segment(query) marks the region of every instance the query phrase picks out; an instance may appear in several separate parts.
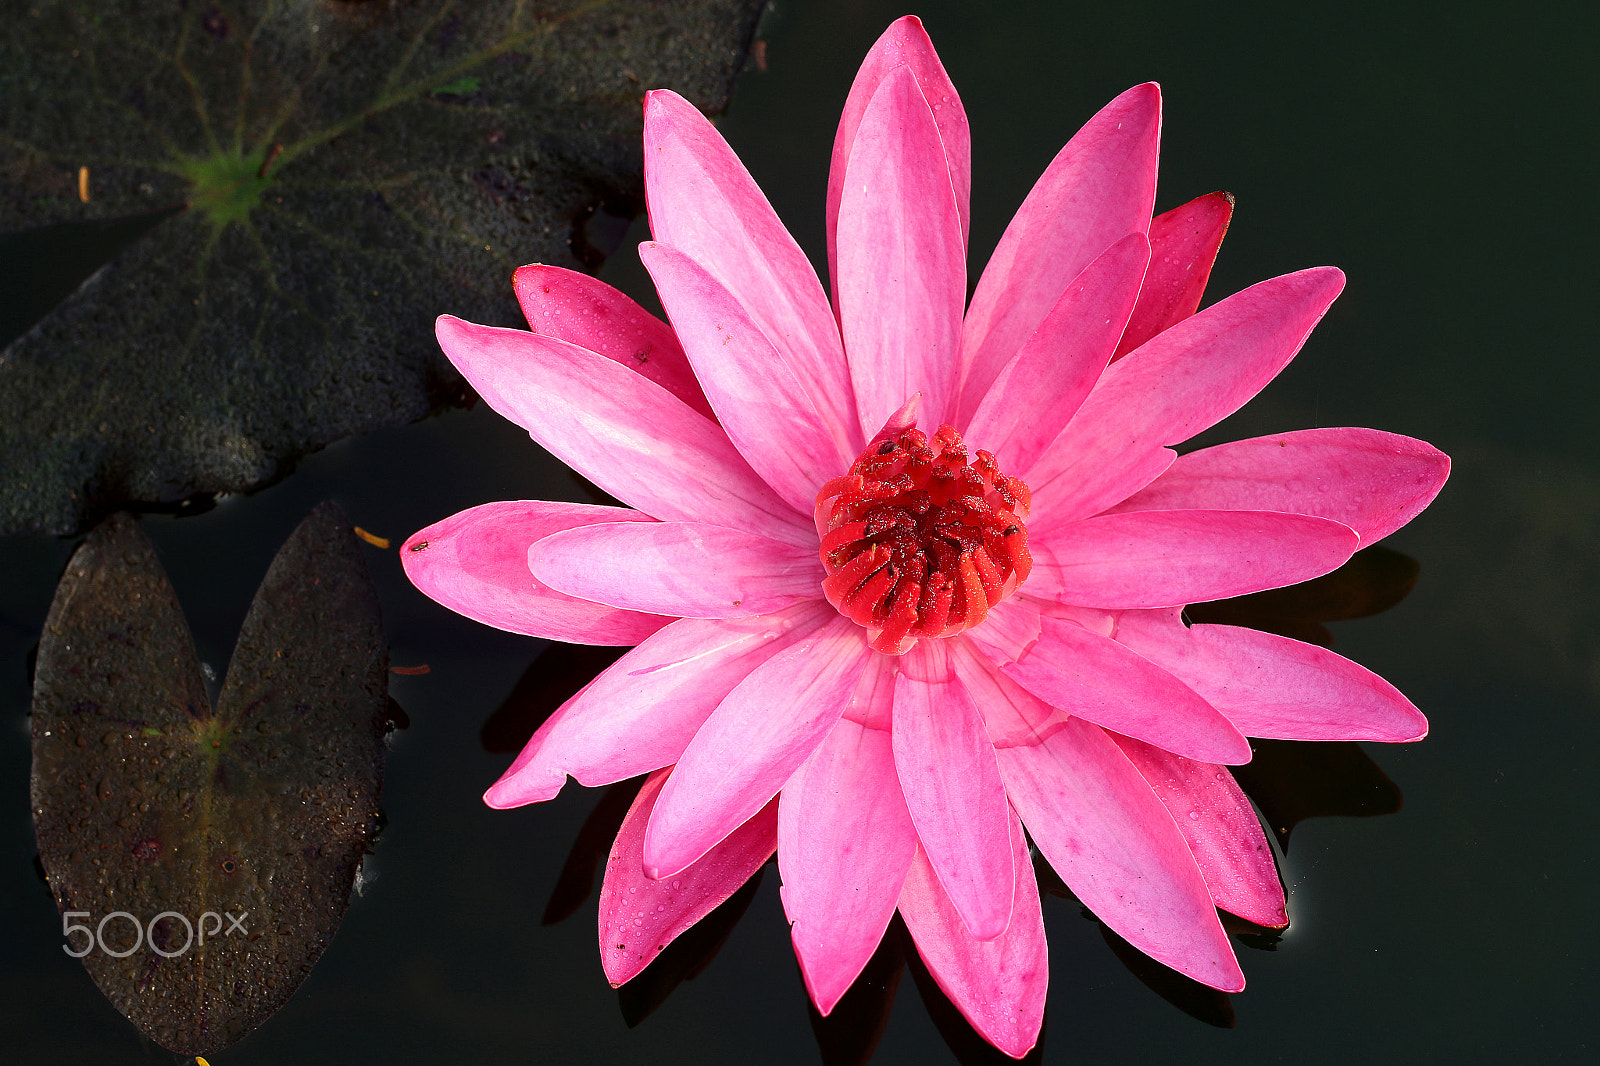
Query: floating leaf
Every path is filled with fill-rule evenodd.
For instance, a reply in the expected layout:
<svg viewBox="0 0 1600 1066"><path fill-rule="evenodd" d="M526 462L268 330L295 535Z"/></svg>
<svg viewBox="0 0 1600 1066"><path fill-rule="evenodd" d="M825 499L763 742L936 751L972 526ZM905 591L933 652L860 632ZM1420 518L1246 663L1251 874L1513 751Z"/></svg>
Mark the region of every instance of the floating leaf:
<svg viewBox="0 0 1600 1066"><path fill-rule="evenodd" d="M432 321L441 311L508 325L518 321L507 277L522 262L594 265L584 226L599 204L627 217L641 204L640 96L648 88L672 85L708 109L720 109L763 4L760 0L500 0L361 3L348 0L0 0L0 231L142 219L100 238L114 246L157 219L43 320L0 353L0 532L68 532L127 501L170 502L198 493L247 489L279 475L296 457L346 435L419 418L459 395L460 383L432 342ZM87 239L56 229L50 240Z"/></svg>
<svg viewBox="0 0 1600 1066"><path fill-rule="evenodd" d="M288 999L331 940L345 912L353 879L376 831L387 701L387 653L374 592L352 530L336 506L324 504L303 522L276 556L247 614L215 711L209 705L193 641L160 563L135 519L118 514L96 529L73 556L57 591L40 646L34 688L32 805L41 860L66 926L83 926L65 941L112 1003L155 1043L184 1054L219 1050L259 1025Z"/></svg>

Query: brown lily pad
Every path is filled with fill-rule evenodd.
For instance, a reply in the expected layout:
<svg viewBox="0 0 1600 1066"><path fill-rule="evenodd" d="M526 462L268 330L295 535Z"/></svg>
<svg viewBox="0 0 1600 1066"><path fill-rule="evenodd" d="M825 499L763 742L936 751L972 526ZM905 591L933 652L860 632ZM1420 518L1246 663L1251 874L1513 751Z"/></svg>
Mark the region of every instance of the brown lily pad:
<svg viewBox="0 0 1600 1066"><path fill-rule="evenodd" d="M264 1022L291 996L331 940L344 915L357 869L377 830L387 703L387 653L375 594L350 527L337 507L325 503L301 524L275 558L248 612L215 710L209 703L191 635L155 551L132 517L116 515L92 532L67 565L41 640L34 685L32 806L41 861L63 917L66 943L115 1007L157 1044L184 1055L217 1051Z"/></svg>

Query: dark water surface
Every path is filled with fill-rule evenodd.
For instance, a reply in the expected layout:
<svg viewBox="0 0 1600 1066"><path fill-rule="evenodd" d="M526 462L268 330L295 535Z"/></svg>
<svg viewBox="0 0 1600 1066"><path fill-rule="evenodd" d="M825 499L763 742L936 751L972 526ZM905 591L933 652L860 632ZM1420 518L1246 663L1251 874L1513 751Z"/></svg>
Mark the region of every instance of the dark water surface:
<svg viewBox="0 0 1600 1066"><path fill-rule="evenodd" d="M1124 87L1159 79L1166 99L1159 211L1221 187L1239 198L1209 299L1285 271L1331 262L1349 273L1349 287L1293 366L1252 405L1206 437L1217 441L1306 426L1371 426L1427 439L1453 455L1456 471L1437 504L1388 543L1420 561L1423 580L1407 601L1381 617L1337 625L1338 650L1391 679L1430 716L1432 736L1416 746L1367 748L1406 796L1397 815L1309 820L1296 829L1283 867L1293 924L1274 951L1239 948L1250 988L1232 998L1238 1026L1217 1029L1173 1008L1128 973L1074 903L1046 899L1052 974L1042 1059L1049 1062L1592 1062L1596 1053L1596 754L1600 733L1600 363L1593 347L1600 100L1587 73L1596 22L1576 5L1451 5L1427 16L1389 5L1058 4L925 3L919 9L968 107L974 143L973 275L1039 171L1077 126ZM371 551L395 664L432 666L392 684L412 723L395 737L383 797L388 822L342 930L297 995L267 1026L212 1062L816 1062L820 1057L770 871L714 962L632 1029L599 968L592 900L555 926L540 920L579 827L601 794L571 786L552 804L494 813L478 800L512 756L485 750L479 732L545 645L460 620L410 588L392 552ZM517 497L584 500L583 487L517 430L482 407L335 445L274 487L195 517L146 519L207 661L221 672L254 589L278 546L316 502L333 497L359 526L396 539L473 503ZM64 953L54 904L36 871L28 809L27 662L71 542L18 537L0 543L0 909L0 1042L7 1062L162 1062ZM765 28L767 71L746 74L722 128L804 246L818 256L829 144L856 63L901 6L780 1ZM903 980L876 1062L951 1060L911 978ZM643 297L645 275L622 253L601 275ZM555 648L540 666L555 670L578 653Z"/></svg>

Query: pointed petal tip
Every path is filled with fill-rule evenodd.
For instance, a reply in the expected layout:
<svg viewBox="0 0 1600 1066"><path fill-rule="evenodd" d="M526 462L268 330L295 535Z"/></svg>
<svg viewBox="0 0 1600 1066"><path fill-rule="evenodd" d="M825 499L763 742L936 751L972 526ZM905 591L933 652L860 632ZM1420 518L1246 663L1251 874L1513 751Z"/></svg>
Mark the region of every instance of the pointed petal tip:
<svg viewBox="0 0 1600 1066"><path fill-rule="evenodd" d="M1117 96L1109 106L1121 105L1127 107L1150 108L1159 111L1162 97L1160 82L1152 80L1134 85Z"/></svg>
<svg viewBox="0 0 1600 1066"><path fill-rule="evenodd" d="M700 858L702 854L687 855L681 842L669 839L663 842L661 838L663 834L656 832L656 820L652 817L646 828L642 858L642 865L645 876L653 881L660 881L680 874Z"/></svg>
<svg viewBox="0 0 1600 1066"><path fill-rule="evenodd" d="M976 941L983 943L991 942L1001 937L1010 926L1011 913L1009 907L1003 914L993 911L971 916L965 914L961 915L963 923Z"/></svg>
<svg viewBox="0 0 1600 1066"><path fill-rule="evenodd" d="M802 953L798 940L793 942L804 985L808 994L820 1015L827 1018L849 989L859 974L851 975L836 966L819 968L807 965L806 955Z"/></svg>
<svg viewBox="0 0 1600 1066"><path fill-rule="evenodd" d="M552 788L548 782L533 782L518 768L513 768L492 785L483 795L484 804L494 809L504 810L552 799L559 793L566 776Z"/></svg>

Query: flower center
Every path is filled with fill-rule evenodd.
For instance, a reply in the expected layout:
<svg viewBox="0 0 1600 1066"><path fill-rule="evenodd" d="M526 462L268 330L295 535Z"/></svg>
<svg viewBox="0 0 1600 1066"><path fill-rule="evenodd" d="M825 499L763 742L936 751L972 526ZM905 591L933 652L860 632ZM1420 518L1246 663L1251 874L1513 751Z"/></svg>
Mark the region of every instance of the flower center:
<svg viewBox="0 0 1600 1066"><path fill-rule="evenodd" d="M826 597L841 613L871 631L873 649L900 655L922 638L949 636L979 624L991 609L1025 581L1032 567L1023 519L1028 513L1032 494L1023 482L1000 472L993 454L980 449L972 462L957 431L942 425L931 439L915 427L870 444L845 475L830 480L818 494L815 515L821 540L820 557L829 575L822 584Z"/></svg>

